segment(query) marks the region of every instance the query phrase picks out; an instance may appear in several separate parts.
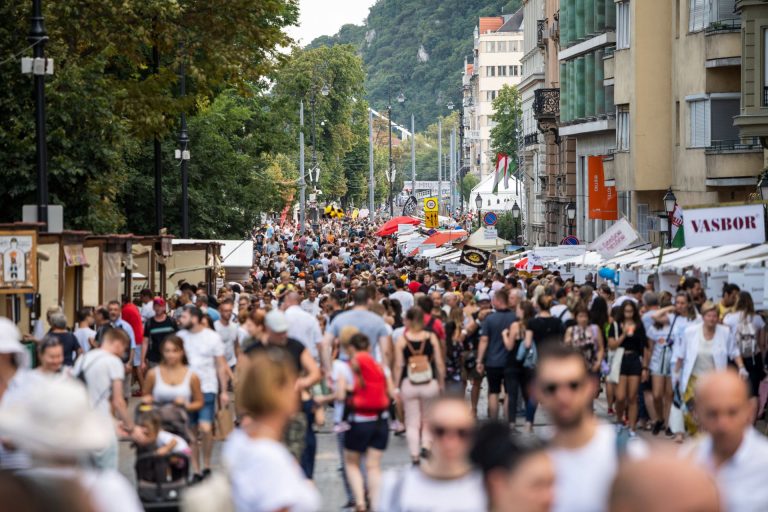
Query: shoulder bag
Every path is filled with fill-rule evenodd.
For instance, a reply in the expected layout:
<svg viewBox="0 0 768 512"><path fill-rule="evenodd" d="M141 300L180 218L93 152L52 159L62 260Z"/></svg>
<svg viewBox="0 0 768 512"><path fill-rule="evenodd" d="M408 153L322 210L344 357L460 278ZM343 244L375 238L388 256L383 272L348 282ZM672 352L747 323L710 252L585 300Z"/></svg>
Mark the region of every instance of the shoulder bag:
<svg viewBox="0 0 768 512"><path fill-rule="evenodd" d="M421 342L420 350L415 350L410 340L406 337L406 344L411 354L408 358L407 363L407 376L410 382L415 385L426 384L434 379L434 375L430 359L425 353L427 343L431 343L431 336Z"/></svg>

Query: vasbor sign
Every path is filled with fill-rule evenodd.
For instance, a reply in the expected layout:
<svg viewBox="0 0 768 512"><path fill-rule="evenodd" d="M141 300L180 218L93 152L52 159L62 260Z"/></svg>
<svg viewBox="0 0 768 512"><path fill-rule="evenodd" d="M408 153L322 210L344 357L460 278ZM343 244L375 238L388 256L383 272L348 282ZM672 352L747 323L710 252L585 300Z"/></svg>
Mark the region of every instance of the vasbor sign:
<svg viewBox="0 0 768 512"><path fill-rule="evenodd" d="M686 247L709 246L719 246L731 244L749 244L766 242L764 208L762 204L750 205L709 208L683 209L683 222L685 238Z"/></svg>

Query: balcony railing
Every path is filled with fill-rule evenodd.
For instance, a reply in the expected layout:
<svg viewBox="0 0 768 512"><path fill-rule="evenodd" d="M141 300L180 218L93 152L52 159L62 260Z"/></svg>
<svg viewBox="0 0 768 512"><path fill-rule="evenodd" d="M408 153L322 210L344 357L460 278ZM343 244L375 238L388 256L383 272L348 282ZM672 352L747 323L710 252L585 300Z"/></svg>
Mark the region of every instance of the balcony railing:
<svg viewBox="0 0 768 512"><path fill-rule="evenodd" d="M758 137L747 138L734 140L712 140L710 146L706 148L706 153L711 154L719 153L738 152L753 151L763 148Z"/></svg>
<svg viewBox="0 0 768 512"><path fill-rule="evenodd" d="M533 105L534 117L537 119L552 119L559 116L559 110L560 88L553 88L551 89L538 89L534 91L535 95Z"/></svg>
<svg viewBox="0 0 768 512"><path fill-rule="evenodd" d="M537 20L537 46L542 48L545 46L544 33L547 26L547 22L546 18L541 20Z"/></svg>
<svg viewBox="0 0 768 512"><path fill-rule="evenodd" d="M741 31L741 19L737 18L735 19L728 19L716 21L711 22L707 27L705 31L706 33L727 32Z"/></svg>
<svg viewBox="0 0 768 512"><path fill-rule="evenodd" d="M524 146L526 147L532 145L534 145L538 143L538 133L530 133L532 134L525 135L524 138Z"/></svg>

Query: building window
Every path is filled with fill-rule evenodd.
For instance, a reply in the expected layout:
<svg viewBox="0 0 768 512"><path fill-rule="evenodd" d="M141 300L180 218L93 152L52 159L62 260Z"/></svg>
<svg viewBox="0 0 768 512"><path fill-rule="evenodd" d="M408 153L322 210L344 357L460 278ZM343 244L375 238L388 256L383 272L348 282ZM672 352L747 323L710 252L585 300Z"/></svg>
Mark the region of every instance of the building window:
<svg viewBox="0 0 768 512"><path fill-rule="evenodd" d="M496 73L496 69L495 66L487 66L486 69L486 76L490 77L494 77L496 76L495 71Z"/></svg>
<svg viewBox="0 0 768 512"><path fill-rule="evenodd" d="M768 106L768 29L763 29L763 85L763 89L762 106Z"/></svg>
<svg viewBox="0 0 768 512"><path fill-rule="evenodd" d="M708 99L699 99L701 100L689 101L690 122L689 139L688 147L693 148L701 148L709 146L710 142L709 109L710 105Z"/></svg>
<svg viewBox="0 0 768 512"><path fill-rule="evenodd" d="M674 135L675 145L678 146L680 145L680 102L676 100L675 105L675 133Z"/></svg>
<svg viewBox="0 0 768 512"><path fill-rule="evenodd" d="M494 53L495 51L495 43L492 41L488 41L490 42L486 42L486 52L489 53Z"/></svg>
<svg viewBox="0 0 768 512"><path fill-rule="evenodd" d="M510 42L510 51L513 52L519 52L520 50L520 42L516 40Z"/></svg>
<svg viewBox="0 0 768 512"><path fill-rule="evenodd" d="M509 76L519 76L520 66L514 65L510 65L509 68Z"/></svg>
<svg viewBox="0 0 768 512"><path fill-rule="evenodd" d="M702 30L706 27L707 10L704 6L708 0L689 0L689 32L697 32Z"/></svg>
<svg viewBox="0 0 768 512"><path fill-rule="evenodd" d="M640 237L644 241L649 241L649 231L652 226L649 217L649 208L648 204L637 203L637 225Z"/></svg>
<svg viewBox="0 0 768 512"><path fill-rule="evenodd" d="M708 21L707 25L720 21L738 19L739 15L735 13L735 6L736 0L707 0L708 5L706 7L708 11Z"/></svg>
<svg viewBox="0 0 768 512"><path fill-rule="evenodd" d="M617 151L629 151L630 147L630 114L628 105L619 105L616 110L616 145Z"/></svg>
<svg viewBox="0 0 768 512"><path fill-rule="evenodd" d="M505 66L498 66L498 76L507 76L507 67Z"/></svg>
<svg viewBox="0 0 768 512"><path fill-rule="evenodd" d="M616 3L616 22L617 26L616 35L616 47L618 50L630 48L631 34L631 14L629 1L624 1Z"/></svg>
<svg viewBox="0 0 768 512"><path fill-rule="evenodd" d="M496 51L500 53L505 53L507 50L507 42L505 41L498 41L496 44Z"/></svg>

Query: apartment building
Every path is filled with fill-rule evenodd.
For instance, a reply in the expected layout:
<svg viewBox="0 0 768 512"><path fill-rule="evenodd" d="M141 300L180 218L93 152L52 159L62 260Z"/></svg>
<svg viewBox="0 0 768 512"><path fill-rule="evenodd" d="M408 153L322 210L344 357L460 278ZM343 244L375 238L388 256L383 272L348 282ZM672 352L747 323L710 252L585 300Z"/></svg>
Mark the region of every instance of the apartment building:
<svg viewBox="0 0 768 512"><path fill-rule="evenodd" d="M473 62L471 66L465 65L463 80L465 100L465 139L469 147L470 171L482 179L494 170L494 156L490 147L490 132L493 126L491 119L494 112L492 104L503 85L518 85L521 79L521 60L523 53L523 10L519 9L516 13L494 17L481 17L474 31Z"/></svg>
<svg viewBox="0 0 768 512"><path fill-rule="evenodd" d="M741 136L734 120L739 119L742 94L742 48L741 21L733 0L623 0L615 3L616 23L616 48L613 56L605 56L606 67L613 70L616 135L613 172L607 169L606 179L614 178L619 200L619 214L627 217L636 227L645 240L660 242L656 221L664 209L662 201L667 187L671 187L680 205L697 205L746 200L755 190L756 177L763 167L763 151L756 134L748 131Z"/></svg>

